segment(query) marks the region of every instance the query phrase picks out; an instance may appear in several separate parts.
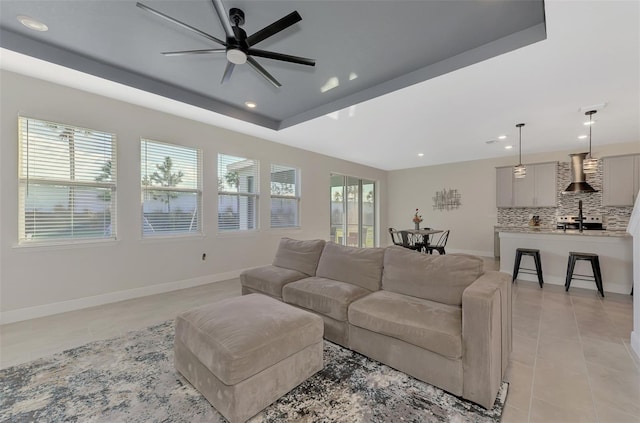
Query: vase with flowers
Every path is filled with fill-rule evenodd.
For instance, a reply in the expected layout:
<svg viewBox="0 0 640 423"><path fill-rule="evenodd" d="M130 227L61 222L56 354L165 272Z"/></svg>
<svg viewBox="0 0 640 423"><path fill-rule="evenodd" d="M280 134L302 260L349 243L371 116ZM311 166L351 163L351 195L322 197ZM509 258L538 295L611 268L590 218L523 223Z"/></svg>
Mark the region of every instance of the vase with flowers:
<svg viewBox="0 0 640 423"><path fill-rule="evenodd" d="M412 220L414 223L416 231L417 230L419 230L419 226L423 219L421 215L419 215L419 210L420 209L416 208L415 213Z"/></svg>

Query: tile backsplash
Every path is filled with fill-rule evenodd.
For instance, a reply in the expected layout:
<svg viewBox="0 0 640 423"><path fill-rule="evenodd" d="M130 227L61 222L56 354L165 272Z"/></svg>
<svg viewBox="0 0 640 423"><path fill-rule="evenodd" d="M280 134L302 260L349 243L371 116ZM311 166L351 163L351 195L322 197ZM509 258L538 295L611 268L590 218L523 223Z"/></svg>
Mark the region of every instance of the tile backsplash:
<svg viewBox="0 0 640 423"><path fill-rule="evenodd" d="M602 215L604 227L610 230L626 230L633 207L616 207L602 206L602 185L603 177L601 160L599 160L597 173L588 175L586 179L591 186L599 192L592 193L579 193L562 195L561 192L565 190L571 181L571 164L567 162L558 162L557 187L557 207L531 208L498 208L497 221L499 226L527 226L532 215L540 216L540 226L547 227L555 227L557 216L578 215L578 201L583 200L583 214L588 215Z"/></svg>

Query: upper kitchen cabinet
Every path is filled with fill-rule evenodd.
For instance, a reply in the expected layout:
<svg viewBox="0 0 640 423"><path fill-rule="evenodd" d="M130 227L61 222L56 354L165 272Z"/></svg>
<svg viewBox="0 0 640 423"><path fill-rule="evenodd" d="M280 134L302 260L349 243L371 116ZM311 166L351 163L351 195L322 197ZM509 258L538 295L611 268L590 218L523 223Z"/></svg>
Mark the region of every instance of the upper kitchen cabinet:
<svg viewBox="0 0 640 423"><path fill-rule="evenodd" d="M513 167L498 167L496 170L496 204L498 208L503 207L513 207L514 203L513 196Z"/></svg>
<svg viewBox="0 0 640 423"><path fill-rule="evenodd" d="M534 182L535 186L534 191L534 207L557 207L557 201L558 190L557 183L557 162L551 162L549 163L543 163L534 165Z"/></svg>
<svg viewBox="0 0 640 423"><path fill-rule="evenodd" d="M526 165L526 174L525 178L517 179L513 177L513 167L507 167L496 168L496 176L497 184L496 193L497 207L556 207L557 191L557 162L548 162L550 163L530 164Z"/></svg>
<svg viewBox="0 0 640 423"><path fill-rule="evenodd" d="M603 182L602 205L607 206L633 206L637 194L640 189L640 154L630 155L607 157L603 158Z"/></svg>

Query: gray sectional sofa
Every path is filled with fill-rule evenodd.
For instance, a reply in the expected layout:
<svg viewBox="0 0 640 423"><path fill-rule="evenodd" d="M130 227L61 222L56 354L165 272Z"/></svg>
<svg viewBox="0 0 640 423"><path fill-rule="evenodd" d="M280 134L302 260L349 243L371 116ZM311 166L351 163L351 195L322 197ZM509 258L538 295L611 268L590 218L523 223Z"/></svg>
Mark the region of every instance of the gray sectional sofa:
<svg viewBox="0 0 640 423"><path fill-rule="evenodd" d="M492 407L507 366L512 345L511 306L511 280L509 275L495 271L484 272L482 259L468 255L451 254L440 256L427 255L396 246L385 248L363 248L347 247L321 240L304 241L282 238L272 265L246 270L241 274L242 294L261 293L319 315L324 321L326 339L356 351L419 379L488 408Z"/></svg>

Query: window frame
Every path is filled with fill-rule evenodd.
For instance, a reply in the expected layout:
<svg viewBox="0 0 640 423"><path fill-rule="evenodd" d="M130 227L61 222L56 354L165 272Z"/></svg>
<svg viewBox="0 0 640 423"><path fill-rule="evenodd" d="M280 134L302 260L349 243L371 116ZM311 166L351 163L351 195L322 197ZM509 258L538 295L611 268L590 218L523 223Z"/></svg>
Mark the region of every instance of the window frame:
<svg viewBox="0 0 640 423"><path fill-rule="evenodd" d="M245 233L260 230L259 210L260 190L260 161L256 159L238 156L219 152L217 156L217 171L216 175L218 182L217 199L218 197L217 206L218 211L217 216L217 231L219 234L234 233ZM240 216L238 216L238 228L225 229L221 228L220 215L220 195L225 196L231 196L240 198L245 197L248 201L253 199L253 227L242 228ZM253 192L241 191L239 186L237 186L237 191L231 191L220 188L220 182L224 175L221 175L221 164L224 157L236 159L240 159L236 163L243 161L251 161L255 169L251 175L247 175L247 181L252 177ZM226 184L223 182L222 187L224 188ZM228 164L225 160L225 166Z"/></svg>
<svg viewBox="0 0 640 423"><path fill-rule="evenodd" d="M18 242L17 246L71 246L79 244L113 242L117 240L117 138L116 134L101 130L86 128L71 124L56 122L25 116L18 116ZM27 235L27 206L29 191L32 186L60 187L69 189L67 204L73 204L68 223L73 235L74 230L76 199L81 198L76 195L76 189L87 188L94 188L104 190L104 194L109 193L109 203L104 212L109 214L108 235L98 236L75 235L69 236L52 236L48 238L37 237L32 238ZM66 158L69 162L69 177L34 177L30 175L31 165L30 156L32 155L29 130L29 125L36 122L41 125L56 127L50 133L40 132L44 138L62 136L53 132L60 128L73 134L73 141ZM104 172L104 168L109 162L109 181L98 180L99 174L95 176L91 173L82 175L77 179L78 162L76 137L78 132L88 134L96 134L90 146L92 152L101 150L110 152L101 172ZM49 151L43 149L38 153L46 156L48 160L59 156L55 154L55 150ZM66 171L62 163L60 168L50 169L54 172ZM94 181L80 180L90 174L94 177ZM64 160L65 156L59 159Z"/></svg>
<svg viewBox="0 0 640 423"><path fill-rule="evenodd" d="M301 227L300 216L301 194L300 168L290 165L271 163L270 168L270 200L277 199L296 200L296 220L294 225L286 226L273 226L273 209L271 201L270 203L270 228L275 230L282 229L295 229ZM280 168L282 170L293 170L295 175L294 182L295 187L293 195L272 194L272 192L274 181L271 179L274 171L274 167Z"/></svg>
<svg viewBox="0 0 640 423"><path fill-rule="evenodd" d="M162 238L175 238L203 236L203 154L202 149L184 145L147 138L140 138L140 194L141 238L144 240L150 240ZM196 230L179 231L169 231L149 232L145 230L146 224L151 225L148 221L145 225L146 218L144 209L146 195L152 196L154 192L162 192L184 194L196 194L196 204L195 211L197 218ZM189 188L177 186L161 186L144 183L145 178L150 177L145 172L149 166L144 148L150 144L171 148L187 150L195 152L196 158L195 178L196 182L196 188Z"/></svg>

